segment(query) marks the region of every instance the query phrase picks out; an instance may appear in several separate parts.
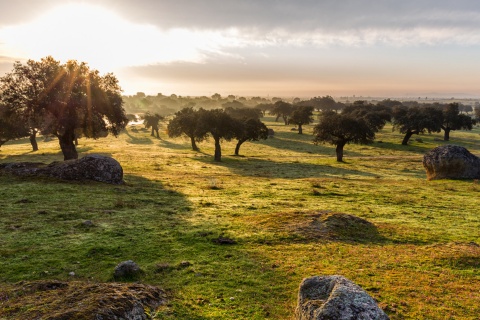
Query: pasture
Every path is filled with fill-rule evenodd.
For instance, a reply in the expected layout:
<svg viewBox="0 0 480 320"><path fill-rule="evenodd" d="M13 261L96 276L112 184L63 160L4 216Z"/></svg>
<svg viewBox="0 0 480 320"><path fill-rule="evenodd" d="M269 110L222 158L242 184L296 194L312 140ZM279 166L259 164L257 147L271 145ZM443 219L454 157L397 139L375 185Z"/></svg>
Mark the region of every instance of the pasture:
<svg viewBox="0 0 480 320"><path fill-rule="evenodd" d="M370 145L346 145L344 163L335 162L335 146L312 144L312 126L306 126L303 136L269 117L262 120L276 132L273 139L242 144L239 157L233 156L235 142L222 142L223 162L213 162L213 140L200 143L201 152L191 151L188 139L169 139L164 132L158 140L144 131L133 132L131 126L117 138L109 137L97 140L79 139L79 156L96 153L115 157L123 166L126 184L117 186L91 182L66 182L43 178L22 178L0 173L0 286L6 291L20 281L56 279L85 282L111 282L113 268L120 262L132 259L145 271L138 281L160 287L168 293L168 303L151 313L153 319L292 319L295 309L298 285L306 276L340 274L362 286L393 319L477 319L480 312L480 185L477 181L426 181L422 161L423 153L443 143L441 133L413 137L409 146L400 145L402 136L387 126L377 136L377 141ZM6 143L0 150L0 163L23 161L50 163L63 160L57 140L44 142L39 138L39 151L32 153L27 139ZM377 227L369 234L348 227L333 234L321 232L316 227L321 216L330 213L346 213L368 220ZM449 143L463 146L480 156L480 127L470 131L453 131ZM22 318L37 307L34 301L24 300L21 308L14 308L0 293L0 318ZM222 243L219 239L231 239L233 244Z"/></svg>

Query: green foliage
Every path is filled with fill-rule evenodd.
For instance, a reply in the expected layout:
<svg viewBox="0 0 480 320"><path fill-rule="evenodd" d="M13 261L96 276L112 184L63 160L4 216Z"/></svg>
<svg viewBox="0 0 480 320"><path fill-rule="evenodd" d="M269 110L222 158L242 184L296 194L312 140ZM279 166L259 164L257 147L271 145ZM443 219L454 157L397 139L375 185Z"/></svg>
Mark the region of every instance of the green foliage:
<svg viewBox="0 0 480 320"><path fill-rule="evenodd" d="M311 106L295 106L293 111L290 116L289 123L295 124L299 126L298 134L302 134L302 126L308 124L312 123L314 121L313 116L313 112L314 108Z"/></svg>
<svg viewBox="0 0 480 320"><path fill-rule="evenodd" d="M414 106L410 107L404 106L395 106L392 113L394 130L398 130L401 133L406 134L401 144L406 146L410 138L414 134L437 132L440 132L443 119L442 111L437 108L429 106Z"/></svg>
<svg viewBox="0 0 480 320"><path fill-rule="evenodd" d="M113 74L100 75L98 71L90 69L86 63L71 60L63 64L49 56L38 61L28 60L25 65L16 61L12 71L0 79L0 87L2 103L8 108L10 113L20 115L34 132L39 129L45 134L53 134L58 137L65 160L78 158L77 152L73 143L76 138L76 134L91 138L98 138L108 132L116 136L124 128L127 123L118 81Z"/></svg>

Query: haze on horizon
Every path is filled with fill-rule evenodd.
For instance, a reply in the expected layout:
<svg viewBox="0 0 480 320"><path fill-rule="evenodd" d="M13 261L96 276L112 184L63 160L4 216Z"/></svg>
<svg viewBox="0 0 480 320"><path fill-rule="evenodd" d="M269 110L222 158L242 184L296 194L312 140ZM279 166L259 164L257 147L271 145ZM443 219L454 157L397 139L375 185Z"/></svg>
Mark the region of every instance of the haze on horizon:
<svg viewBox="0 0 480 320"><path fill-rule="evenodd" d="M150 94L210 95L214 93L253 96L363 96L403 97L407 96L480 97L480 2L472 0L400 1L350 0L346 1L324 0L269 0L257 1L209 0L201 1L185 0L167 1L145 0L92 0L74 1L52 0L0 0L0 76L10 71L15 60L39 59L48 55L60 60L75 59L86 62L103 72L113 72L119 79L125 94L133 94L140 91Z"/></svg>

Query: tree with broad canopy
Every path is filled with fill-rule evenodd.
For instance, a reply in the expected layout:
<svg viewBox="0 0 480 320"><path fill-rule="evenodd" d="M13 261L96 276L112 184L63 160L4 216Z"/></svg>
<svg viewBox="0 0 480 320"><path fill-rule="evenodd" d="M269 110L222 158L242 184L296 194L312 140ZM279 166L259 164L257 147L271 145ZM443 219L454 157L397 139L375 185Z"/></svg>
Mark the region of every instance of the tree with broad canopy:
<svg viewBox="0 0 480 320"><path fill-rule="evenodd" d="M443 121L440 128L444 130L444 141L449 141L450 133L453 130L471 130L476 121L469 116L464 114L460 114L460 108L458 103L451 103L442 107L442 111L443 117Z"/></svg>
<svg viewBox="0 0 480 320"><path fill-rule="evenodd" d="M288 123L288 119L291 114L293 110L293 107L291 103L285 102L281 100L276 101L273 106L271 111L276 117L275 122L277 122L280 117L282 117L286 126Z"/></svg>
<svg viewBox="0 0 480 320"><path fill-rule="evenodd" d="M156 113L153 114L148 111L147 111L142 118L144 120L144 124L147 129L151 128L151 136L155 138L155 133L157 138L160 138L159 133L159 127L160 121L164 120L164 117Z"/></svg>
<svg viewBox="0 0 480 320"><path fill-rule="evenodd" d="M401 145L407 145L410 138L413 134L418 134L428 132L428 133L435 132L440 132L443 121L443 117L442 110L431 106L413 106L409 107L401 105L403 106L395 106L392 113L393 121L393 130L397 130L401 133L405 135Z"/></svg>
<svg viewBox="0 0 480 320"><path fill-rule="evenodd" d="M360 104L352 106L345 113L345 110L340 114L333 111L323 111L320 118L320 123L314 127L314 142L317 143L321 142L336 145L336 157L338 162L343 162L343 150L345 145L350 143L361 144L368 144L374 141L376 132L383 128L389 118L381 111L374 108L370 110L367 108L373 106Z"/></svg>
<svg viewBox="0 0 480 320"><path fill-rule="evenodd" d="M51 57L47 57L38 61L28 60L26 64L15 62L13 71L0 79L0 88L2 92L2 100L9 112L20 115L27 121L31 120L35 129L40 129L43 134L52 134L58 137L64 160L77 159L78 155L74 142L77 133L88 138L97 138L109 133L117 136L124 128L128 121L126 117L121 94L121 89L115 76L111 73L101 76L97 70L90 69L86 63L72 60L62 64Z"/></svg>
<svg viewBox="0 0 480 320"><path fill-rule="evenodd" d="M298 134L303 134L303 127L301 126L312 123L314 121L313 114L313 110L314 110L313 106L294 106L293 112L291 114L289 121L289 123L294 123L292 124L298 125Z"/></svg>
<svg viewBox="0 0 480 320"><path fill-rule="evenodd" d="M238 130L235 135L237 142L235 150L235 155L239 156L239 151L242 144L247 141L257 141L261 139L268 139L268 130L264 123L258 119L263 116L262 112L258 109L254 108L226 108L225 112L233 118L238 121Z"/></svg>
<svg viewBox="0 0 480 320"><path fill-rule="evenodd" d="M174 118L170 120L167 126L167 129L169 137L178 137L184 135L190 138L192 149L194 151L200 151L196 143L196 142L200 142L206 139L207 135L207 131L200 131L200 127L198 126L199 118L199 112L193 109L193 106L189 106L182 109L174 114Z"/></svg>
<svg viewBox="0 0 480 320"><path fill-rule="evenodd" d="M220 162L222 154L221 151L221 140L230 141L239 135L241 128L239 121L233 118L222 109L211 109L213 110L198 109L199 117L197 127L198 132L206 132L213 137L215 143L214 160Z"/></svg>

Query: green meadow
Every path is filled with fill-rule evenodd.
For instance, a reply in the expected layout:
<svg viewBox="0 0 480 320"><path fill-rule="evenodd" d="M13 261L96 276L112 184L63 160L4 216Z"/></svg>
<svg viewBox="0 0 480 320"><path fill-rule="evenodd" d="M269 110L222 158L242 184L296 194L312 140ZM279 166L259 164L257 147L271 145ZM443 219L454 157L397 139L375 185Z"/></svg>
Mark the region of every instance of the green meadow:
<svg viewBox="0 0 480 320"><path fill-rule="evenodd" d="M409 146L401 146L402 136L387 126L377 136L376 142L370 145L346 145L344 163L335 162L335 146L312 144L313 126L306 126L303 136L269 116L262 120L276 132L274 138L242 144L239 156L233 156L235 142L222 142L223 162L213 162L213 139L200 143L201 152L192 152L188 139L171 139L163 132L159 140L142 130L136 132L131 125L118 138L80 139L78 149L80 156L93 153L111 156L120 162L124 171L125 185L111 185L93 182L67 182L44 178L18 177L0 173L0 286L7 291L21 281L48 280L91 282L112 282L114 268L120 261L135 260L145 272L137 281L164 289L168 297L168 303L151 312L151 319L293 319L298 287L303 278L310 276L340 274L356 282L372 296L392 319L478 319L480 310L480 183L475 180L449 180L427 181L421 158L426 152L439 145L444 145L441 134L413 136ZM39 138L39 151L33 153L27 139L10 142L0 148L0 163L25 161L49 163L63 159L57 140L44 142ZM375 228L366 232L353 226L341 226L334 234L318 229L319 218L332 213L350 214L374 223ZM452 131L449 143L463 146L480 156L480 126L471 131ZM21 319L36 307L34 301L25 301L22 308L12 309L9 300L0 294L0 319Z"/></svg>

